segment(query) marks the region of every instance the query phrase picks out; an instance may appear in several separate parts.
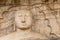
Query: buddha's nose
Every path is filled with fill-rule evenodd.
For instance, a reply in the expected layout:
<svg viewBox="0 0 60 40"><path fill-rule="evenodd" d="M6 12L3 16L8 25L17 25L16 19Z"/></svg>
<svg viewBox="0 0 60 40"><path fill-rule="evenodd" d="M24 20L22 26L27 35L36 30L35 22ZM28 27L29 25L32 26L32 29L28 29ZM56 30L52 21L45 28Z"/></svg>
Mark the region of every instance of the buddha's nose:
<svg viewBox="0 0 60 40"><path fill-rule="evenodd" d="M25 17L24 15L21 22L24 23L26 22Z"/></svg>

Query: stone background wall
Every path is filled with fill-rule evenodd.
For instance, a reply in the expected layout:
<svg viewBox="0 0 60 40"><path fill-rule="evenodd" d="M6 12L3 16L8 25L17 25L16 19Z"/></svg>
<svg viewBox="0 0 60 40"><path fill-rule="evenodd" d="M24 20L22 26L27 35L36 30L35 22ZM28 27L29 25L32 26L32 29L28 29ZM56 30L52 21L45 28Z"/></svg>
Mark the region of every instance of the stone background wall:
<svg viewBox="0 0 60 40"><path fill-rule="evenodd" d="M8 10L11 6L14 7L15 5L18 6L22 6L22 8L27 8L27 7L31 9L32 10L35 21L35 24L33 25L34 27L33 26L33 31L44 34L48 36L49 35L55 35L56 36L55 34L59 34L57 35L58 37L60 33L59 30L60 32L60 0L0 0L0 14L4 13L3 12ZM4 30L6 30L5 28ZM12 28L11 30L13 30ZM1 31L0 33L2 33ZM10 17L10 16L9 15L9 17ZM8 19L8 21L9 21L9 20ZM1 23L0 22L0 24L1 24Z"/></svg>

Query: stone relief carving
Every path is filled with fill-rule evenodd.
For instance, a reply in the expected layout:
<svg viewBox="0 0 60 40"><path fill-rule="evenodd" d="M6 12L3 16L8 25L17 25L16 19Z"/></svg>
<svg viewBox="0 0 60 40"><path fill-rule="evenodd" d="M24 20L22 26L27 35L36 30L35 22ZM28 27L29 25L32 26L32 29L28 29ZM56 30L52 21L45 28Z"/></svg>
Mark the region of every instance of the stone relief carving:
<svg viewBox="0 0 60 40"><path fill-rule="evenodd" d="M25 38L30 38L30 37L35 39L36 38L36 39L38 38L38 39L47 39L47 37L44 35L43 34L40 34L32 31L33 23L34 23L34 19L33 18L32 12L30 11L30 9L19 9L20 7L13 7L13 8L11 8L9 11L12 12L14 14L14 17L15 19L14 19L15 21L14 22L15 24L16 31L15 32L12 32L12 34L8 34L8 35L0 38L0 40L4 40L5 38L6 40L20 40ZM9 38L7 39L7 37ZM30 39L33 40L33 39ZM24 12L23 12L24 11ZM21 24L21 25L20 24ZM14 36L13 36L14 35ZM17 38L16 37L17 37ZM16 39L15 38L16 38Z"/></svg>
<svg viewBox="0 0 60 40"><path fill-rule="evenodd" d="M1 7L0 14L0 36L6 35L14 31L14 19L13 14L7 11L7 9L10 7L8 6L4 6L6 7ZM5 10L4 11L4 9L5 9ZM12 28L12 26L13 26L13 27Z"/></svg>
<svg viewBox="0 0 60 40"><path fill-rule="evenodd" d="M18 6L19 7L3 6L3 7L0 7L0 35L1 37L0 37L0 40L41 40L41 39L46 39L46 40L49 40L47 38L52 38L50 40L55 40L56 39L56 40L59 40L59 37L60 37L60 32L59 31L60 30L60 25L59 24L60 24L60 5L56 3L56 4L54 4L53 3L48 5L47 4L36 4L35 6L32 2L32 5L29 7L29 6ZM29 10L27 10L28 8ZM31 25L33 23L33 25ZM4 37L3 35L5 35ZM43 36L44 38L42 38ZM30 12L32 12L30 13ZM32 18L34 18L32 19ZM24 30L22 31L22 30ZM33 36L33 35L35 35ZM23 36L25 36L23 37ZM35 37L35 36L37 36ZM38 37L36 38L36 37ZM30 9L29 8L30 8ZM31 14L32 13L32 14ZM28 14L28 15L27 14ZM33 16L33 17L32 17ZM23 21L22 21L23 20ZM34 21L34 22L33 21ZM27 31L27 32L26 31ZM31 36L32 35L32 36ZM18 38L17 37L18 37ZM31 39L30 39L31 38Z"/></svg>

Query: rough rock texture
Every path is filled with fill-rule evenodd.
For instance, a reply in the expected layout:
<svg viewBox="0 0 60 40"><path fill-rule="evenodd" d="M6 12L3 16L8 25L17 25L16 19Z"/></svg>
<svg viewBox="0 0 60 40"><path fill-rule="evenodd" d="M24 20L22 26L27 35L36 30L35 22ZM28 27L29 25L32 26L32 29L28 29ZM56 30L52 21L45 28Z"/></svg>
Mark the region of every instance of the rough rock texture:
<svg viewBox="0 0 60 40"><path fill-rule="evenodd" d="M59 4L60 0L54 1L55 0L50 1L52 0L47 1L45 0L46 1L42 0L23 0L25 1L21 0L20 1L20 2L17 0L18 1L14 0L16 1L9 0L5 0L7 1L2 1L0 2L2 5L0 5L1 6L0 9L0 14L2 15L4 11L5 11L9 10L10 6L2 6L3 4L4 2L6 5L10 4L18 5L22 7L20 8L30 8L33 14L35 21L34 19L35 23L33 26L35 26L31 29L34 31L39 33L46 34L44 35L51 37L49 36L53 35L53 37L60 37L60 2ZM3 28L3 32L0 32L1 33L5 32ZM8 16L10 19L11 14L10 16ZM10 28L9 26L8 30ZM11 6L14 7L13 5ZM1 26L1 22L0 24ZM12 28L11 30L13 30ZM0 16L0 18L1 18L1 17ZM9 20L8 19L8 21L9 21ZM4 27L5 27L5 26L4 25ZM15 28L14 27L14 29L15 29ZM0 30L1 30L1 29L0 28ZM6 30L6 29L5 28L5 30ZM10 32L10 31L9 30L9 32Z"/></svg>

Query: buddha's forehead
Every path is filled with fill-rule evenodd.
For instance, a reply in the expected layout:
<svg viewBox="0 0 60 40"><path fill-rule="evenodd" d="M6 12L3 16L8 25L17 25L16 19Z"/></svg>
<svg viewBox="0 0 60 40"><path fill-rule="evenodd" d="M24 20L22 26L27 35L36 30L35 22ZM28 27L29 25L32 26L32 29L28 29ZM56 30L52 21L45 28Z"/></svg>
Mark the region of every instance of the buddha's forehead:
<svg viewBox="0 0 60 40"><path fill-rule="evenodd" d="M28 10L19 10L15 12L17 15L31 15L31 12Z"/></svg>

